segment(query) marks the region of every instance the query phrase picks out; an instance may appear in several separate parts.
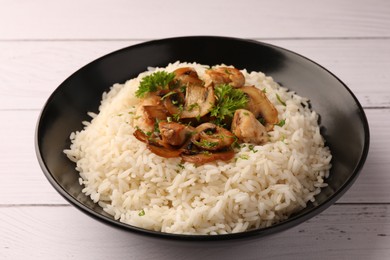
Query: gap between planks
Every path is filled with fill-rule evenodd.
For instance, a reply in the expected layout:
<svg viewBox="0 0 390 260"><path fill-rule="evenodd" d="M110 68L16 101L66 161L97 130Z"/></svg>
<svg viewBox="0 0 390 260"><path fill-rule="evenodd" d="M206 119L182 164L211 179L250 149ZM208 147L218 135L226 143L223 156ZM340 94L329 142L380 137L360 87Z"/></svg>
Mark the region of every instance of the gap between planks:
<svg viewBox="0 0 390 260"><path fill-rule="evenodd" d="M74 38L76 39L66 38L54 39L46 38L34 39L30 38L18 39L1 39L0 37L0 42L108 42L125 41L123 42L132 41L137 41L144 42L162 39L178 38L185 37L196 37L209 36L213 37L213 35L196 35L192 36L179 36L159 38L90 38ZM243 37L221 36L214 36L217 37L225 37L230 38L245 39L259 41L282 41L289 40L293 41L308 40L361 40L390 40L390 37L386 36L372 36L365 37L361 36L353 37Z"/></svg>

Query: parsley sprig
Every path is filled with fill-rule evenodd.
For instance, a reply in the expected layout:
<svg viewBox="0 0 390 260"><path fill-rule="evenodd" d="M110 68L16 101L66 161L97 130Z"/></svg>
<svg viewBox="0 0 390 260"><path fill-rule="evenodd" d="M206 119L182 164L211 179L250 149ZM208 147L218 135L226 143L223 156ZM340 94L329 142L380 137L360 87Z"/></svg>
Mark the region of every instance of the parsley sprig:
<svg viewBox="0 0 390 260"><path fill-rule="evenodd" d="M138 89L135 93L136 97L140 98L144 97L147 93L154 92L163 89L168 89L169 87L168 86L170 82L174 80L175 74L173 73L168 73L164 71L157 71L150 75L144 77L141 81Z"/></svg>
<svg viewBox="0 0 390 260"><path fill-rule="evenodd" d="M221 122L227 117L233 117L234 113L237 109L240 109L245 107L248 101L248 99L244 92L238 89L233 88L230 84L222 84L215 87L214 91L216 99L216 104L211 110L211 116L216 117L217 122Z"/></svg>

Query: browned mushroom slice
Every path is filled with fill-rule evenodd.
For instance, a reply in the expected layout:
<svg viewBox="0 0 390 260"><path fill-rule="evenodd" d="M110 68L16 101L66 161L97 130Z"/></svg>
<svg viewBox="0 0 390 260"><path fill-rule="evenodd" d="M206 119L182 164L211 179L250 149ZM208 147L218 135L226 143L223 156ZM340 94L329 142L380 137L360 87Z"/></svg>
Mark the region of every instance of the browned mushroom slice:
<svg viewBox="0 0 390 260"><path fill-rule="evenodd" d="M204 123L195 128L195 134L191 138L192 143L198 147L204 150L211 151L215 151L230 148L235 140L235 136L231 132L226 129L211 123Z"/></svg>
<svg viewBox="0 0 390 260"><path fill-rule="evenodd" d="M146 132L151 132L152 130L153 132L156 115L157 116L162 119L164 112L165 109L161 102L161 98L159 96L155 95L148 95L147 97L142 100L140 105L137 109L135 115L135 120L134 124L141 129Z"/></svg>
<svg viewBox="0 0 390 260"><path fill-rule="evenodd" d="M234 87L236 88L244 86L245 82L245 78L241 71L235 68L227 67L221 67L213 69L207 70L205 72L206 81L206 85L212 84L213 82L214 86L222 84L229 84Z"/></svg>
<svg viewBox="0 0 390 260"><path fill-rule="evenodd" d="M256 119L260 117L264 119L265 123L265 127L267 131L271 131L273 129L274 125L278 123L278 112L274 106L269 100L263 91L253 86L247 86L239 88L248 96L248 102L245 108L253 113Z"/></svg>
<svg viewBox="0 0 390 260"><path fill-rule="evenodd" d="M150 151L157 155L161 157L168 158L172 158L179 157L182 152L180 149L177 149L165 147L161 147L156 145L150 144L147 145L147 146Z"/></svg>
<svg viewBox="0 0 390 260"><path fill-rule="evenodd" d="M160 147L169 149L173 149L169 144L162 141L159 137L155 135L155 133L148 132L148 136L146 133L139 129L138 129L132 134L140 141L146 143L146 144Z"/></svg>
<svg viewBox="0 0 390 260"><path fill-rule="evenodd" d="M162 140L150 138L142 131L138 129L132 134L138 139L138 140L147 144L147 148L153 153L159 156L166 158L171 158L178 157L182 154L182 149L176 149L170 146L169 144L162 142Z"/></svg>
<svg viewBox="0 0 390 260"><path fill-rule="evenodd" d="M233 119L231 129L235 136L240 140L247 143L261 144L265 143L269 140L267 132L265 127L255 118L254 114L247 110L243 109L238 109L240 110L236 110Z"/></svg>
<svg viewBox="0 0 390 260"><path fill-rule="evenodd" d="M148 143L148 138L146 134L142 131L138 129L132 134L140 141L146 143Z"/></svg>
<svg viewBox="0 0 390 260"><path fill-rule="evenodd" d="M162 101L164 106L170 115L179 115L182 111L183 109L185 96L184 95L181 91L175 90L169 96L165 96Z"/></svg>
<svg viewBox="0 0 390 260"><path fill-rule="evenodd" d="M235 154L233 150L229 150L229 151L220 152L212 153L202 153L194 155L183 155L181 156L183 160L183 161L193 163L199 165L210 162L212 162L217 160L228 161L235 157L234 156Z"/></svg>
<svg viewBox="0 0 390 260"><path fill-rule="evenodd" d="M177 69L174 71L175 75L175 80L179 81L181 85L186 85L184 86L193 85L198 85L202 86L203 84L203 82L199 77L197 73L194 68L188 67L185 67Z"/></svg>
<svg viewBox="0 0 390 260"><path fill-rule="evenodd" d="M189 139L189 138L193 132L194 129L192 127L181 124L180 123L172 122L161 121L159 124L160 136L161 134L162 141L170 145L175 146L179 146L183 145L185 141Z"/></svg>
<svg viewBox="0 0 390 260"><path fill-rule="evenodd" d="M167 118L168 112L165 107L161 105L156 105L158 106L143 106L144 109L149 119L150 118L152 120L154 119L163 120Z"/></svg>
<svg viewBox="0 0 390 260"><path fill-rule="evenodd" d="M214 90L211 86L209 87L205 87L197 85L191 85L186 88L185 102L184 105L183 110L180 115L180 118L199 118L209 113L215 102Z"/></svg>

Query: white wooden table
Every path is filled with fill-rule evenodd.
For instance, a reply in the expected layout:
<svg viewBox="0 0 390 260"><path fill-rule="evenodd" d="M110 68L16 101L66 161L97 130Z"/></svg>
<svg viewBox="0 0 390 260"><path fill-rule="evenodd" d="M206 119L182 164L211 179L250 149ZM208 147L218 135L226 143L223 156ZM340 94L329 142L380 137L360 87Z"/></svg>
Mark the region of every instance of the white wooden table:
<svg viewBox="0 0 390 260"><path fill-rule="evenodd" d="M155 1L98 1L0 0L0 236L0 259L218 259L314 259L318 258L351 259L390 259L390 26L390 0L349 1L344 0L316 1L307 0L239 1L222 0L194 2L173 0ZM316 217L294 228L267 238L232 247L218 246L195 248L185 245L178 247L143 240L131 234L118 230L95 221L68 204L50 185L39 168L34 151L34 130L39 113L49 95L69 75L85 64L103 55L123 47L153 39L190 35L215 35L248 38L270 43L292 50L310 58L324 66L341 78L355 94L365 109L371 129L371 147L365 166L352 188L334 205Z"/></svg>

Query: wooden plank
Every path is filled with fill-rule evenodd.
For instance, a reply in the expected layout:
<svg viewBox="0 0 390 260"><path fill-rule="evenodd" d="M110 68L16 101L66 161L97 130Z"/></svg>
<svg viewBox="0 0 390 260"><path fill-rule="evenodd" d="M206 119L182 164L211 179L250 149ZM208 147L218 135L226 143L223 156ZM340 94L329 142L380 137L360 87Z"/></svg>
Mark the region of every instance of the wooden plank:
<svg viewBox="0 0 390 260"><path fill-rule="evenodd" d="M135 41L130 42L122 41L116 42L0 42L0 72L0 82L1 80L0 91L2 94L0 98L0 107L4 109L40 109L43 105L49 96L67 77L80 68L95 59L117 49L136 43Z"/></svg>
<svg viewBox="0 0 390 260"><path fill-rule="evenodd" d="M45 177L40 168L35 154L34 143L34 134L36 122L38 115L38 111L0 111L0 118L4 123L0 129L0 171L2 178L0 185L0 204L63 204L67 202L54 190Z"/></svg>
<svg viewBox="0 0 390 260"><path fill-rule="evenodd" d="M390 39L382 40L366 39L364 40L298 40L294 41L288 40L282 40L268 41L272 44L287 48L308 58L321 65L334 74L348 86L364 107L390 107L390 91L388 87L388 82L390 82L390 52Z"/></svg>
<svg viewBox="0 0 390 260"><path fill-rule="evenodd" d="M0 183L0 205L19 204L61 204L66 203L63 198L59 196L46 179L43 174L39 166L35 155L33 135L39 111L0 111L0 122L6 122L0 129L0 155L0 169L2 180ZM361 202L368 203L390 203L390 180L388 177L388 170L390 167L390 133L388 130L390 127L390 109L372 109L366 110L371 130L371 146L369 155L365 166L356 182L352 187L339 202L357 203Z"/></svg>
<svg viewBox="0 0 390 260"><path fill-rule="evenodd" d="M42 0L28 1L17 0L12 2L3 0L0 12L0 24L9 25L0 27L0 39L135 39L145 39L187 35L219 35L245 37L279 38L292 37L390 37L389 1L383 0L359 1L354 2L333 0L325 1L296 0L292 6L288 1L232 1L218 0L210 2L202 2L189 6L177 0L167 0L163 2L147 1L127 1L121 0L108 2L103 0L73 1L65 1L60 3Z"/></svg>
<svg viewBox="0 0 390 260"><path fill-rule="evenodd" d="M388 259L390 254L390 180L388 176L390 165L390 119L390 92L388 87L390 80L390 2L385 0L359 1L338 0L320 1L301 0L247 1L219 0L195 3L171 0L162 1L88 0L82 1L12 0L0 0L0 118L1 122L0 135L0 259L200 259L316 259L320 258L349 259ZM39 110L52 92L65 78L85 64L105 54L123 47L147 40L181 35L219 35L259 39L303 54L329 69L348 85L366 108L371 131L371 148L365 167L355 184L338 202L318 216L294 228L267 238L223 245L209 244L200 246L168 243L142 238L107 226L93 220L69 205L50 185L39 168L34 151L33 135Z"/></svg>
<svg viewBox="0 0 390 260"><path fill-rule="evenodd" d="M390 202L390 178L389 179L388 174L390 167L390 141L390 132L389 130L390 124L385 122L390 120L390 109L382 110L384 109L372 110L366 110L366 113L370 128L370 150L365 164L358 178L354 184L340 200L340 202L349 202L353 203L360 202Z"/></svg>
<svg viewBox="0 0 390 260"><path fill-rule="evenodd" d="M88 217L72 207L0 207L0 259L38 259L50 255L56 255L56 259L80 258L87 259L219 259L251 259L268 258L279 259L283 258L294 259L313 259L329 257L336 259L386 259L390 253L390 205L336 205L328 209L321 214L304 223L286 231L261 239L250 240L243 243L207 244L188 244L166 243L153 239L140 237L105 225Z"/></svg>
<svg viewBox="0 0 390 260"><path fill-rule="evenodd" d="M54 89L75 71L91 61L115 50L138 43L140 41L111 41L55 42L49 41L37 42L0 42L0 80L3 84L0 84L0 109L40 109ZM388 88L390 61L390 40L370 40L274 40L266 42L292 50L306 56L324 66L346 83L365 107L390 107L390 92Z"/></svg>

